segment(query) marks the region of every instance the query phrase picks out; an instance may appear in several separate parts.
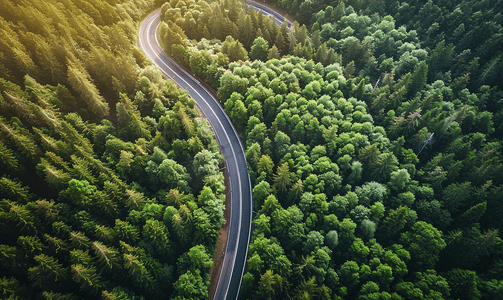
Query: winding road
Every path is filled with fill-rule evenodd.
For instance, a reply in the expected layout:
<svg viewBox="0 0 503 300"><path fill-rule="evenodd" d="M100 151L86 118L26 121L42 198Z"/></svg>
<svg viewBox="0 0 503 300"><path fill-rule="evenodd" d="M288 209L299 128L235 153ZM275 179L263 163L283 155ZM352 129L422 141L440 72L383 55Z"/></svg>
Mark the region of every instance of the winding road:
<svg viewBox="0 0 503 300"><path fill-rule="evenodd" d="M160 9L149 15L140 26L139 37L139 45L146 55L159 69L179 86L187 91L197 104L206 117L213 128L225 160L229 181L231 202L230 213L230 221L226 248L222 267L215 294L213 299L237 299L245 267L247 254L251 235L252 211L252 187L247 168L246 160L243 146L233 125L216 98L195 78L171 59L162 49L157 39L157 28L160 23ZM267 7L252 1L247 1L250 6L261 11L266 15L270 15L279 26L283 23L284 17Z"/></svg>

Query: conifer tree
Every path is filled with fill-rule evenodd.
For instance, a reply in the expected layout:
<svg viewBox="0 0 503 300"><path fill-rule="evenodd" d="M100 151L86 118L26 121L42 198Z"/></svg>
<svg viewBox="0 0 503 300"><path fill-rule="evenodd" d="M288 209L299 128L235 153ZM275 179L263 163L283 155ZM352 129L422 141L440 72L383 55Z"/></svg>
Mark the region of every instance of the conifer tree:
<svg viewBox="0 0 503 300"><path fill-rule="evenodd" d="M72 274L72 278L76 283L80 284L82 290L88 291L92 293L92 294L96 294L100 293L102 289L106 287L107 284L101 276L97 271L95 267L91 265L85 266L81 264L75 264L71 266Z"/></svg>
<svg viewBox="0 0 503 300"><path fill-rule="evenodd" d="M71 87L78 92L83 101L86 103L90 110L94 112L96 118L102 118L107 116L109 112L109 108L104 99L101 95L96 87L92 82L89 75L85 69L81 67L79 63L68 60L67 62L68 68L67 72L68 76L68 81Z"/></svg>
<svg viewBox="0 0 503 300"><path fill-rule="evenodd" d="M118 127L120 136L125 140L133 141L139 138L151 139L151 134L149 129L147 125L141 118L140 113L137 108L132 102L126 94L120 93L120 100L117 104L117 109Z"/></svg>
<svg viewBox="0 0 503 300"><path fill-rule="evenodd" d="M267 54L267 59L278 59L280 56L279 49L275 46L277 45L273 45Z"/></svg>
<svg viewBox="0 0 503 300"><path fill-rule="evenodd" d="M137 255L126 253L124 253L123 258L125 268L129 275L134 281L135 285L142 287L148 288L152 288L154 284L154 280L152 276L146 267L144 263Z"/></svg>
<svg viewBox="0 0 503 300"><path fill-rule="evenodd" d="M250 53L249 53L252 60L258 59L256 60L266 61L269 49L269 46L267 41L262 37L257 37L253 42Z"/></svg>
<svg viewBox="0 0 503 300"><path fill-rule="evenodd" d="M50 256L43 254L34 256L34 260L37 262L37 266L31 267L28 271L29 277L33 284L41 288L46 288L54 285L55 282L61 281L65 279L67 275L66 269L57 260Z"/></svg>

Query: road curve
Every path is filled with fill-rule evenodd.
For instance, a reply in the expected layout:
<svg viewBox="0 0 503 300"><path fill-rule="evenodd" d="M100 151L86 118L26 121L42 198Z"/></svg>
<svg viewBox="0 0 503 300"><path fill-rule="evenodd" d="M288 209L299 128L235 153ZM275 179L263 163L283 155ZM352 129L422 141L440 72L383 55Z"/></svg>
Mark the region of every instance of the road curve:
<svg viewBox="0 0 503 300"><path fill-rule="evenodd" d="M255 10L260 11L265 15L271 17L275 23L279 26L281 26L285 19L287 20L287 25L289 29L293 24L291 23L293 22L288 21L285 17L274 10L266 6L254 1L247 0L247 2L248 6L252 6Z"/></svg>
<svg viewBox="0 0 503 300"><path fill-rule="evenodd" d="M168 57L159 44L157 37L157 28L160 22L160 9L149 15L140 26L139 39L139 45L149 59L166 75L182 88L186 90L195 101L213 128L222 152L225 158L225 163L229 179L231 203L230 208L230 221L226 248L220 276L215 293L214 299L237 299L244 271L251 233L252 211L252 189L243 147L237 133L230 120L217 100L199 81Z"/></svg>

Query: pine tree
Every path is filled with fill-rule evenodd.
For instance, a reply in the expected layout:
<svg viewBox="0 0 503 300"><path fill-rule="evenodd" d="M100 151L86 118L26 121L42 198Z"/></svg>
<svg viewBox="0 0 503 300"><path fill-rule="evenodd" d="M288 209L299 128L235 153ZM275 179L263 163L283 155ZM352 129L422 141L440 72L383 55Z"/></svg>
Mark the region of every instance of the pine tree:
<svg viewBox="0 0 503 300"><path fill-rule="evenodd" d="M76 248L87 249L90 245L91 243L89 239L84 233L80 232L76 232L72 231L71 233L70 231L69 237L73 247Z"/></svg>
<svg viewBox="0 0 503 300"><path fill-rule="evenodd" d="M277 45L273 45L267 54L267 59L279 59L280 57L279 49L275 46Z"/></svg>
<svg viewBox="0 0 503 300"><path fill-rule="evenodd" d="M290 184L291 184L291 174L289 170L289 166L287 163L283 163L280 167L277 168L277 171L275 176L274 177L274 185L275 189L281 192L285 192Z"/></svg>
<svg viewBox="0 0 503 300"><path fill-rule="evenodd" d="M134 281L137 286L148 288L152 288L154 284L154 281L152 276L138 256L128 253L124 253L123 258L124 262L124 266L127 271L129 275Z"/></svg>
<svg viewBox="0 0 503 300"><path fill-rule="evenodd" d="M105 100L101 95L96 87L93 83L87 71L82 67L80 63L69 60L67 62L68 69L67 72L68 77L68 81L70 85L74 90L78 92L81 98L87 105L97 119L100 119L108 116L109 108Z"/></svg>
<svg viewBox="0 0 503 300"><path fill-rule="evenodd" d="M264 299L271 299L275 298L276 293L281 293L281 291L287 287L286 280L278 274L274 274L273 270L268 270L263 274L262 274L258 284L257 292L257 296Z"/></svg>
<svg viewBox="0 0 503 300"><path fill-rule="evenodd" d="M26 286L20 284L18 280L14 277L1 277L0 280L0 296L1 296L5 299L28 299L27 290Z"/></svg>
<svg viewBox="0 0 503 300"><path fill-rule="evenodd" d="M67 274L66 270L63 265L58 262L58 260L44 254L34 256L34 260L37 262L37 266L28 269L28 274L30 279L35 286L42 288L47 288L55 285L53 283L66 279Z"/></svg>
<svg viewBox="0 0 503 300"><path fill-rule="evenodd" d="M429 67L428 66L424 61L417 66L415 67L411 77L411 79L410 83L408 87L409 89L406 96L408 98L413 98L416 94L418 92L422 90L426 84L427 82L428 71Z"/></svg>
<svg viewBox="0 0 503 300"><path fill-rule="evenodd" d="M136 242L139 238L139 230L134 226L129 223L130 222L119 220L121 219L116 219L115 222L115 226L114 228L117 233L119 238L122 240L124 240L132 243Z"/></svg>
<svg viewBox="0 0 503 300"><path fill-rule="evenodd" d="M141 211L147 202L147 200L143 193L132 190L127 190L126 193L126 200L125 198L127 208L130 210L136 210Z"/></svg>
<svg viewBox="0 0 503 300"><path fill-rule="evenodd" d="M471 207L467 210L455 220L455 223L460 225L461 226L465 227L466 226L470 226L479 221L485 213L487 208L487 202L483 202L475 205Z"/></svg>
<svg viewBox="0 0 503 300"><path fill-rule="evenodd" d="M180 102L178 102L173 109L175 111L176 115L180 121L187 137L191 137L195 135L195 130L194 123L187 113L187 108Z"/></svg>
<svg viewBox="0 0 503 300"><path fill-rule="evenodd" d="M26 157L32 160L35 160L39 154L40 150L34 141L33 137L29 131L21 127L17 124L8 124L3 117L0 116L0 129L16 146Z"/></svg>
<svg viewBox="0 0 503 300"><path fill-rule="evenodd" d="M0 201L0 205L3 209L4 213L0 216L4 223L11 226L13 225L18 227L21 233L31 233L36 232L39 221L33 213L28 209L26 205L21 205L16 203L12 201L4 199ZM10 229L13 233L19 231L14 229Z"/></svg>
<svg viewBox="0 0 503 300"><path fill-rule="evenodd" d="M237 26L238 30L237 29L238 34L235 38L241 42L246 49L250 49L252 45L255 35L256 30L252 23L250 15L245 13L241 13L238 18L237 22Z"/></svg>
<svg viewBox="0 0 503 300"><path fill-rule="evenodd" d="M72 278L76 283L80 284L82 290L88 291L94 294L98 294L101 293L102 289L107 286L107 282L100 276L95 267L91 265L85 266L81 264L75 264L71 266L72 274Z"/></svg>
<svg viewBox="0 0 503 300"><path fill-rule="evenodd" d="M15 269L25 265L24 264L23 260L24 256L23 253L14 246L10 246L2 244L0 244L0 263L4 268L9 269Z"/></svg>
<svg viewBox="0 0 503 300"><path fill-rule="evenodd" d="M117 239L117 234L114 229L105 225L96 225L95 228L94 232L97 238L101 241L105 243L111 244L116 243Z"/></svg>
<svg viewBox="0 0 503 300"><path fill-rule="evenodd" d="M284 55L287 51L287 44L284 36L281 30L279 30L274 40L274 45L276 45L279 51Z"/></svg>
<svg viewBox="0 0 503 300"><path fill-rule="evenodd" d="M81 264L79 265L87 266L92 264L93 260L89 254L89 250L88 250L75 249L70 251L70 260L72 264L77 265Z"/></svg>
<svg viewBox="0 0 503 300"><path fill-rule="evenodd" d="M86 180L92 184L94 184L96 181L95 177L94 177L89 169L89 163L86 159L80 158L74 155L70 155L73 162L72 167L72 178L78 179L81 180Z"/></svg>
<svg viewBox="0 0 503 300"><path fill-rule="evenodd" d="M93 194L92 198L92 202L96 205L96 208L104 213L109 216L116 216L119 212L118 204L109 197L106 192L99 190L98 190Z"/></svg>
<svg viewBox="0 0 503 300"><path fill-rule="evenodd" d="M139 138L151 139L151 134L149 129L146 123L141 120L140 113L137 108L128 97L124 94L120 92L120 99L116 106L118 122L118 127L120 136L125 140L129 141L133 141Z"/></svg>
<svg viewBox="0 0 503 300"><path fill-rule="evenodd" d="M93 242L91 247L95 254L101 267L106 270L114 269L116 273L120 269L120 265L119 254L117 250L111 247L105 245L99 242Z"/></svg>
<svg viewBox="0 0 503 300"><path fill-rule="evenodd" d="M37 236L19 236L17 239L17 243L20 248L21 249L22 249L25 254L25 256L28 256L38 254L45 248L45 246L40 240Z"/></svg>
<svg viewBox="0 0 503 300"><path fill-rule="evenodd" d="M8 53L8 57L12 58L12 67L16 72L20 79L24 74L28 74L37 75L39 71L37 67L33 61L31 56L27 50L24 46L19 40L19 35L12 30L10 26L2 26L2 29L0 31L0 48L3 53Z"/></svg>
<svg viewBox="0 0 503 300"><path fill-rule="evenodd" d="M0 162L6 167L11 170L16 170L18 166L18 160L11 149L7 148L7 146L0 141Z"/></svg>
<svg viewBox="0 0 503 300"><path fill-rule="evenodd" d="M178 236L181 240L185 240L187 236L186 231L186 227L185 229L184 223L180 215L177 213L172 216L171 221L172 226L175 230Z"/></svg>
<svg viewBox="0 0 503 300"><path fill-rule="evenodd" d="M26 204L32 197L32 196L28 187L22 185L20 182L14 181L6 177L0 177L0 195L5 198L16 201L21 204Z"/></svg>

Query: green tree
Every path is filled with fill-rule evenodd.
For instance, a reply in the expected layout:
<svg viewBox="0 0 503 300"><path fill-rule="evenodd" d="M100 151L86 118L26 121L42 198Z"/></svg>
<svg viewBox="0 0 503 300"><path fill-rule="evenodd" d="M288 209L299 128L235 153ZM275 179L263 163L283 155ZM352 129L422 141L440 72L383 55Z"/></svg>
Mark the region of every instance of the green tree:
<svg viewBox="0 0 503 300"><path fill-rule="evenodd" d="M278 200L277 199L274 195L269 195L265 200L260 211L260 213L264 213L265 214L270 215L276 210L281 208L281 206Z"/></svg>
<svg viewBox="0 0 503 300"><path fill-rule="evenodd" d="M281 54L280 55L279 49L275 46L277 45L273 45L268 51L267 59L269 60L274 59L279 59Z"/></svg>
<svg viewBox="0 0 503 300"><path fill-rule="evenodd" d="M410 181L410 175L406 169L400 169L400 170L392 172L390 177L391 181L391 187L396 190L403 190L408 182Z"/></svg>
<svg viewBox="0 0 503 300"><path fill-rule="evenodd" d="M135 104L124 94L120 92L120 99L116 106L119 135L123 140L129 141L133 141L139 138L151 139L151 134L149 129L146 123L142 121L140 113L137 108Z"/></svg>
<svg viewBox="0 0 503 300"><path fill-rule="evenodd" d="M262 274L259 280L257 290L257 295L256 295L258 299L277 299L280 294L287 286L287 280L278 274L275 274L272 270L268 270L263 274Z"/></svg>
<svg viewBox="0 0 503 300"><path fill-rule="evenodd" d="M253 197L255 201L254 202L254 206L260 208L265 200L272 192L270 185L267 181L260 181L253 189Z"/></svg>
<svg viewBox="0 0 503 300"><path fill-rule="evenodd" d="M182 255L178 260L177 264L179 268L179 273L184 273L187 271L191 271L194 273L198 270L206 277L213 263L213 261L203 245L197 245L189 249L189 251Z"/></svg>
<svg viewBox="0 0 503 300"><path fill-rule="evenodd" d="M339 243L339 239L338 234L336 230L332 230L328 232L325 238L325 244L332 250L334 250L337 246Z"/></svg>
<svg viewBox="0 0 503 300"><path fill-rule="evenodd" d="M268 56L269 47L269 43L263 38L259 36L253 42L250 53L249 52L250 58L250 59L255 60L257 60L266 61Z"/></svg>
<svg viewBox="0 0 503 300"><path fill-rule="evenodd" d="M408 216L411 212L409 208L405 206L400 206L396 209L389 209L388 214L381 224L378 232L378 236L386 240L393 240L393 237L403 229L407 223Z"/></svg>
<svg viewBox="0 0 503 300"><path fill-rule="evenodd" d="M50 256L44 254L40 254L33 257L37 264L37 265L28 269L28 274L30 279L36 287L45 288L49 286L55 286L54 284L59 281L63 281L66 279L67 275L66 269L58 261L58 260Z"/></svg>
<svg viewBox="0 0 503 300"><path fill-rule="evenodd" d="M173 188L178 187L178 189L184 191L188 191L187 181L190 177L186 170L186 168L179 164L175 161L171 159L164 159L158 168L159 179L163 181L161 182L165 183L168 188Z"/></svg>
<svg viewBox="0 0 503 300"><path fill-rule="evenodd" d="M444 299L449 297L449 285L444 277L437 275L434 270L428 270L422 273L420 272L414 273L414 282L401 282L396 285L396 293L401 296L405 299L413 299L436 298Z"/></svg>
<svg viewBox="0 0 503 300"><path fill-rule="evenodd" d="M451 270L446 273L446 279L448 280L451 293L451 296L460 299L481 299L481 293L478 288L480 280L476 272L469 270L464 270L456 268Z"/></svg>
<svg viewBox="0 0 503 300"><path fill-rule="evenodd" d="M379 183L374 181L364 183L362 186L358 186L355 188L355 192L358 197L358 202L366 206L370 206L376 202L383 202L389 192L385 185Z"/></svg>
<svg viewBox="0 0 503 300"><path fill-rule="evenodd" d="M123 256L124 266L126 270L128 275L134 280L135 285L143 287L151 288L154 284L154 280L148 269L146 267L144 263L139 256L129 253L124 253Z"/></svg>
<svg viewBox="0 0 503 300"><path fill-rule="evenodd" d="M120 270L119 254L117 250L111 247L105 245L99 242L93 242L91 246L99 263L103 269L107 270L112 269L116 270Z"/></svg>
<svg viewBox="0 0 503 300"><path fill-rule="evenodd" d="M98 119L108 116L109 112L109 108L99 91L93 83L89 74L80 63L76 61L68 60L67 62L68 70L67 68L68 81L71 87L78 92L80 96L87 105L92 112L94 116Z"/></svg>
<svg viewBox="0 0 503 300"><path fill-rule="evenodd" d="M359 275L360 268L358 264L354 261L346 261L346 262L342 264L339 270L339 278L341 279L341 283L349 290L356 288L360 281L360 273Z"/></svg>
<svg viewBox="0 0 503 300"><path fill-rule="evenodd" d="M169 246L168 231L166 227L163 222L158 220L148 219L143 227L142 234L144 238L146 238L158 253L167 253L169 250Z"/></svg>
<svg viewBox="0 0 503 300"><path fill-rule="evenodd" d="M258 235L253 241L250 245L249 252L252 257L256 252L264 262L264 265L270 267L270 271L271 270L281 276L287 278L291 274L292 268L292 264L285 254L284 250L276 239L270 239L266 238L262 235Z"/></svg>
<svg viewBox="0 0 503 300"><path fill-rule="evenodd" d="M68 188L65 190L60 192L60 198L78 205L85 206L90 206L92 202L91 196L96 192L97 188L96 186L89 184L88 180L83 180L71 179L68 183Z"/></svg>
<svg viewBox="0 0 503 300"><path fill-rule="evenodd" d="M217 158L218 156L217 154L205 149L197 153L194 157L193 164L194 172L198 179L202 181L206 176L214 175L218 172L219 166L219 162Z"/></svg>
<svg viewBox="0 0 503 300"><path fill-rule="evenodd" d="M222 53L224 53L229 57L229 61L231 62L240 61L238 60L244 61L248 60L248 53L243 45L240 41L241 40L236 40L231 36L227 36L225 40L222 44L222 48L221 49Z"/></svg>
<svg viewBox="0 0 503 300"><path fill-rule="evenodd" d="M85 266L80 264L76 264L71 266L72 274L72 279L80 285L81 289L88 291L92 293L97 294L101 292L101 291L107 284L97 271L95 267L91 265Z"/></svg>
<svg viewBox="0 0 503 300"><path fill-rule="evenodd" d="M228 112L229 116L234 122L235 123L238 130L242 130L245 128L247 121L247 116L248 112L246 107L244 103L240 100L237 100L233 103L232 108L228 109L226 104L226 109Z"/></svg>
<svg viewBox="0 0 503 300"><path fill-rule="evenodd" d="M282 165L277 168L276 175L274 175L274 183L273 187L277 190L282 193L285 192L290 185L292 180L292 176L290 172L288 163L283 163Z"/></svg>
<svg viewBox="0 0 503 300"><path fill-rule="evenodd" d="M438 261L440 252L445 248L446 244L442 237L442 232L437 229L430 224L420 221L413 225L411 230L401 234L400 240L411 254L412 261L415 270L423 270L433 268Z"/></svg>
<svg viewBox="0 0 503 300"><path fill-rule="evenodd" d="M253 222L255 226L255 230L257 231L257 234L263 233L265 236L269 236L271 232L270 225L270 223L271 217L264 214L260 214Z"/></svg>
<svg viewBox="0 0 503 300"><path fill-rule="evenodd" d="M194 272L188 271L180 276L174 284L175 289L177 293L175 299L179 300L186 299L205 299L208 295L208 289L209 281L205 282L201 276L201 271L197 269Z"/></svg>
<svg viewBox="0 0 503 300"><path fill-rule="evenodd" d="M302 249L305 254L308 254L316 250L324 244L324 238L322 234L317 231L310 231L306 236L306 241L302 244Z"/></svg>

